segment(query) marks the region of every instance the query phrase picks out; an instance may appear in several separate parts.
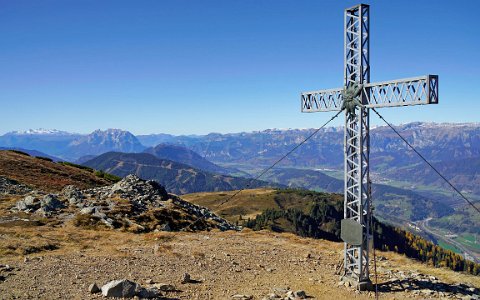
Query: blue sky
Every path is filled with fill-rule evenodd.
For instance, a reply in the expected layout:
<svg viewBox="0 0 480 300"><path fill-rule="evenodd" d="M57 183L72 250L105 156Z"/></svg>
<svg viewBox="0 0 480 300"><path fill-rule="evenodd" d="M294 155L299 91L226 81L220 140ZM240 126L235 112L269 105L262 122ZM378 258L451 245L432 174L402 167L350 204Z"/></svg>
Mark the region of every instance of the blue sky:
<svg viewBox="0 0 480 300"><path fill-rule="evenodd" d="M359 1L226 1L152 1L44 0L40 1L0 0L0 133L31 128L54 128L75 132L86 133L98 128L122 128L137 134L157 133L188 134L249 131L271 128L297 128L320 127L333 113L300 114L300 91L341 87L343 74L343 10ZM480 68L476 1L416 1L366 1L371 7L371 82L437 73L440 77L440 105L382 109L384 116L395 124L417 121L450 122L480 122L479 85L473 76ZM375 115L371 123L380 124ZM331 125L339 125L344 121L340 119Z"/></svg>

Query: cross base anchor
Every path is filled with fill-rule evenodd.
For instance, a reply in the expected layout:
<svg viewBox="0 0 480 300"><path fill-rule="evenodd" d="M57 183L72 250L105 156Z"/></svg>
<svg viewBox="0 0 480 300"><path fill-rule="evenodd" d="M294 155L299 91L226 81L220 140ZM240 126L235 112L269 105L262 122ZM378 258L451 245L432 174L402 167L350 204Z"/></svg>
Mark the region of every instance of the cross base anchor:
<svg viewBox="0 0 480 300"><path fill-rule="evenodd" d="M374 286L370 279L366 279L361 281L357 281L357 279L345 276L341 276L340 280L343 282L347 283L347 285L355 288L359 290L360 291L374 291Z"/></svg>

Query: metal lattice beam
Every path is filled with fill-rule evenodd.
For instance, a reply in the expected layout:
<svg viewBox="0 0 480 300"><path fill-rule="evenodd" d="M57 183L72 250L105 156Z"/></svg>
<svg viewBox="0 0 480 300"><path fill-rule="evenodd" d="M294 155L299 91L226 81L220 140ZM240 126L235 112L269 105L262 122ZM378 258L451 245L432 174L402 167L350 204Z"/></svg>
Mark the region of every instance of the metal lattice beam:
<svg viewBox="0 0 480 300"><path fill-rule="evenodd" d="M438 76L434 75L425 75L425 76L396 80L374 83L365 83L362 93L366 100L365 104L367 108L376 108L433 104L438 104ZM302 112L311 112L338 111L342 106L343 101L341 92L344 88L330 89L307 92L301 93Z"/></svg>
<svg viewBox="0 0 480 300"><path fill-rule="evenodd" d="M371 234L369 230L369 223L370 219L369 204L370 199L368 191L370 190L369 169L369 109L361 106L355 115L346 113L345 130L345 172L344 219L350 219L361 225L362 241L361 245L352 245L346 242L344 246L344 277L360 282L369 280L368 263L368 247ZM345 10L345 48L344 86L347 87L354 83L366 85L370 81L369 50L369 6L361 4ZM366 105L367 99L362 91L360 102Z"/></svg>

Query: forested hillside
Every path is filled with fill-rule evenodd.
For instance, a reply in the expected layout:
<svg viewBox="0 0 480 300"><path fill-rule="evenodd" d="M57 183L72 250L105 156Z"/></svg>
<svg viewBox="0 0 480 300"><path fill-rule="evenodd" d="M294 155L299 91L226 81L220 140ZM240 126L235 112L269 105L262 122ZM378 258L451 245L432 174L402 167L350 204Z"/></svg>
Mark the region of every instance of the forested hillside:
<svg viewBox="0 0 480 300"><path fill-rule="evenodd" d="M376 211L382 218L391 220L400 223L408 221L416 221L430 217L442 217L453 213L453 209L446 204L439 201L434 197L426 197L408 189L399 188L382 184L373 184L372 189L372 195ZM343 180L337 179L327 175L320 171L290 168L278 168L270 171L265 174L264 178L268 181L285 185L292 188L296 188L337 193L343 193L344 185Z"/></svg>

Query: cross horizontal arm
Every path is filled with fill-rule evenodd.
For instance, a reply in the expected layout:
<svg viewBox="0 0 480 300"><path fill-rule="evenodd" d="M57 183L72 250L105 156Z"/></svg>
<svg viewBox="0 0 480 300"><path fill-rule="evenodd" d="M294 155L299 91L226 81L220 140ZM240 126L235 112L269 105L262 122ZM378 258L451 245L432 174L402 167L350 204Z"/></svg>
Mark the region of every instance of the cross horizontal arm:
<svg viewBox="0 0 480 300"><path fill-rule="evenodd" d="M438 104L438 76L434 75L427 75L425 76L375 83L368 83L363 86L362 95L362 103L368 108L394 107L399 106L406 106L428 104ZM343 100L342 93L343 88L332 89L301 93L301 112L337 111L341 109Z"/></svg>

